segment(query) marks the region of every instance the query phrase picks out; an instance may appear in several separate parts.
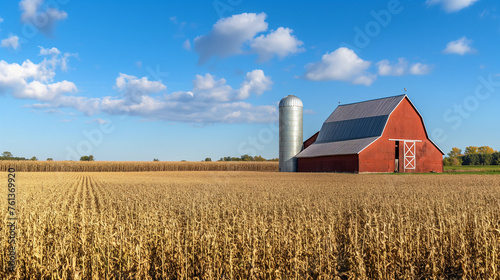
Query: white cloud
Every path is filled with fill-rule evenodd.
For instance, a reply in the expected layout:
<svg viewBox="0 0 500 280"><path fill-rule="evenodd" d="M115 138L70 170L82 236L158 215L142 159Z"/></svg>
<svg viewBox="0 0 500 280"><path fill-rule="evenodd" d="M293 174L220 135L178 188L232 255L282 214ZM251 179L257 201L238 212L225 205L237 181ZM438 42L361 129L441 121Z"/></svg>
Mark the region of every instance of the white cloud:
<svg viewBox="0 0 500 280"><path fill-rule="evenodd" d="M233 90L230 86L226 84L226 80L223 78L217 80L216 77L208 73L203 76L198 74L193 81L193 98L196 94L196 99L201 100L207 102L227 102L233 100Z"/></svg>
<svg viewBox="0 0 500 280"><path fill-rule="evenodd" d="M360 84L368 86L376 79L376 75L366 72L370 68L371 62L360 59L354 51L344 47L341 47L333 52L324 54L319 62L309 64L306 66L307 70L305 76L306 79L316 81L338 80L343 81L348 81L354 84Z"/></svg>
<svg viewBox="0 0 500 280"><path fill-rule="evenodd" d="M448 54L457 54L462 55L475 52L474 48L469 47L472 42L472 40L468 39L464 36L463 37L457 40L449 42L446 47L443 51L443 53Z"/></svg>
<svg viewBox="0 0 500 280"><path fill-rule="evenodd" d="M90 121L86 121L86 123L92 123L105 124L110 122L105 120L104 120L100 118L95 118L97 119L94 119Z"/></svg>
<svg viewBox="0 0 500 280"><path fill-rule="evenodd" d="M183 46L184 49L190 51L191 49L191 44L189 40L190 39L188 39L184 41Z"/></svg>
<svg viewBox="0 0 500 280"><path fill-rule="evenodd" d="M104 113L115 115L132 115L152 120L163 120L196 123L232 123L267 122L274 121L277 116L276 106L255 106L242 100L247 98L252 94L260 95L271 87L272 83L270 77L264 75L262 70L257 69L247 74L244 81L239 89L234 89L226 83L225 79L216 77L210 74L197 75L193 81L193 89L189 91L178 91L170 94L158 95L167 88L162 82L150 81L145 77L140 78L122 73L116 79L115 88L119 94L115 96L108 96L100 98L89 98L64 94L43 103L31 105L30 108L45 110L53 108L72 108L89 115Z"/></svg>
<svg viewBox="0 0 500 280"><path fill-rule="evenodd" d="M40 46L39 45L40 50L39 55L42 56L48 56L51 58L49 59L45 59L43 63L49 64L53 67L51 68L57 68L55 67L60 66L61 70L66 71L68 71L68 62L70 57L78 57L78 54L74 53L64 53L60 52L57 48L54 47L49 49L46 49Z"/></svg>
<svg viewBox="0 0 500 280"><path fill-rule="evenodd" d="M74 83L67 81L54 82L55 71L58 67L62 69L67 68L67 60L69 56L62 55L58 52L56 53L47 49L41 48L40 55L50 57L45 57L38 65L28 60L24 61L21 65L16 63L9 64L5 60L0 61L0 94L11 93L15 98L28 99L32 99L42 101L52 101L58 99L64 94L72 94L78 91Z"/></svg>
<svg viewBox="0 0 500 280"><path fill-rule="evenodd" d="M472 5L479 0L426 0L426 4L430 6L438 4L441 4L444 10L449 13L454 12L456 12Z"/></svg>
<svg viewBox="0 0 500 280"><path fill-rule="evenodd" d="M56 56L60 54L60 52L57 48L53 47L49 49L48 47L47 49L40 46L38 47L40 48L39 55L46 56L50 55L52 56L56 55Z"/></svg>
<svg viewBox="0 0 500 280"><path fill-rule="evenodd" d="M236 99L240 100L247 99L253 92L257 95L261 95L265 91L270 89L272 85L271 79L265 75L263 71L258 69L251 72L247 73L245 80L242 84L237 94Z"/></svg>
<svg viewBox="0 0 500 280"><path fill-rule="evenodd" d="M62 20L67 18L67 13L56 8L50 7L44 7L44 0L22 0L19 4L20 8L22 12L21 17L22 22L33 25L39 29L43 33L47 35L51 34L55 25L57 21Z"/></svg>
<svg viewBox="0 0 500 280"><path fill-rule="evenodd" d="M0 19L0 23L4 22L4 20L1 16Z"/></svg>
<svg viewBox="0 0 500 280"><path fill-rule="evenodd" d="M226 80L222 78L218 79L211 74L197 75L193 81L193 89L189 91L179 91L159 97L154 97L147 95L142 95L141 103L127 104L124 98L118 98L106 97L101 100L101 111L110 114L126 114L135 115L150 119L198 123L214 123L219 122L230 123L253 122L268 122L274 120L276 111L276 106L254 106L250 103L239 101L249 97L248 93L262 94L264 90L269 90L272 83L269 77L265 76L262 70L255 70L246 74L245 80L239 89L234 89L226 84Z"/></svg>
<svg viewBox="0 0 500 280"><path fill-rule="evenodd" d="M388 59L380 61L376 64L378 68L378 74L382 76L400 76L405 74L407 70L408 66L408 62L403 58L399 58L397 63L393 64L391 64Z"/></svg>
<svg viewBox="0 0 500 280"><path fill-rule="evenodd" d="M204 64L211 56L225 57L242 53L241 47L244 43L248 42L256 36L260 32L267 30L268 25L265 21L266 17L265 13L256 14L254 13L244 13L221 19L216 22L209 34L197 37L194 40L194 48L199 55L199 63Z"/></svg>
<svg viewBox="0 0 500 280"><path fill-rule="evenodd" d="M161 91L166 90L166 86L160 82L156 81L149 81L147 77L138 78L134 76L120 73L116 81L115 87L119 90L118 91L123 93L123 101L127 104L140 104L149 94L157 93Z"/></svg>
<svg viewBox="0 0 500 280"><path fill-rule="evenodd" d="M433 66L420 63L416 63L412 65L409 70L410 74L415 75L425 75L429 74L432 70Z"/></svg>
<svg viewBox="0 0 500 280"><path fill-rule="evenodd" d="M288 55L304 51L304 48L300 48L304 43L291 34L294 30L287 28L279 27L276 31L272 31L266 35L261 35L253 40L251 44L252 50L256 52L259 56L259 61L266 61L271 59L276 55L281 59Z"/></svg>
<svg viewBox="0 0 500 280"><path fill-rule="evenodd" d="M421 63L415 63L410 66L408 62L405 58L398 58L398 62L393 64L390 63L389 60L383 60L377 63L378 70L378 74L382 76L400 76L408 74L417 75L422 75L429 74L434 66Z"/></svg>
<svg viewBox="0 0 500 280"><path fill-rule="evenodd" d="M266 61L276 56L282 59L286 56L304 51L305 49L301 47L304 43L292 34L293 30L288 28L280 27L274 31L256 37L258 33L267 31L269 24L265 21L267 17L265 13L256 14L254 13L244 13L221 19L215 23L209 34L199 36L194 39L194 49L199 55L199 63L203 64L213 56L224 58L229 56L247 53L255 53L259 56L259 61ZM184 44L184 49L188 46L186 42Z"/></svg>
<svg viewBox="0 0 500 280"><path fill-rule="evenodd" d="M5 39L1 40L0 46L7 48L11 48L15 50L19 47L19 36L9 35L9 37Z"/></svg>

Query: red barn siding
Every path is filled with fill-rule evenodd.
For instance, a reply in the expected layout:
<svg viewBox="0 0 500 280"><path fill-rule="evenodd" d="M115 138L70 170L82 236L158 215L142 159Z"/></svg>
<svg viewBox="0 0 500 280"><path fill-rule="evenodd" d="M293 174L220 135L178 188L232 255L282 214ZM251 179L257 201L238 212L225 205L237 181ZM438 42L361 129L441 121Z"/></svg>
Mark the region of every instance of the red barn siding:
<svg viewBox="0 0 500 280"><path fill-rule="evenodd" d="M351 172L356 173L359 171L359 167L358 154L352 155L346 155L330 156L310 158L298 158L298 172Z"/></svg>
<svg viewBox="0 0 500 280"><path fill-rule="evenodd" d="M305 141L304 141L303 145L303 149L305 149L315 142L319 134L319 131L317 132L312 136Z"/></svg>
<svg viewBox="0 0 500 280"><path fill-rule="evenodd" d="M425 130L423 121L406 97L390 116L387 124L382 136L359 154L359 172L393 172L395 168L395 142L388 139L396 139L419 140L423 142L416 142L416 169L412 170L403 170L404 160L403 149L404 143L400 142L399 155L400 153L400 172L428 172L432 171L439 172L443 172L442 159L442 154L434 144L428 140Z"/></svg>

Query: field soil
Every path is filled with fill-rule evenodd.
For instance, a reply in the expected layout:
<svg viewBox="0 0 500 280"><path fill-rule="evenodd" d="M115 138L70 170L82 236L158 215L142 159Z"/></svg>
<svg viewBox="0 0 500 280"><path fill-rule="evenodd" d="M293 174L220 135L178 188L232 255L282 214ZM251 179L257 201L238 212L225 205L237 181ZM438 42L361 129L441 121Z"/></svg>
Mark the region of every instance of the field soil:
<svg viewBox="0 0 500 280"><path fill-rule="evenodd" d="M7 271L8 230L6 213L0 227L0 279L430 279L496 279L500 272L500 176L462 175L414 175L408 176L258 172L173 171L169 172L17 172L16 177L17 201L17 263L14 273ZM3 211L7 213L7 187L0 188ZM7 172L1 176L7 185Z"/></svg>

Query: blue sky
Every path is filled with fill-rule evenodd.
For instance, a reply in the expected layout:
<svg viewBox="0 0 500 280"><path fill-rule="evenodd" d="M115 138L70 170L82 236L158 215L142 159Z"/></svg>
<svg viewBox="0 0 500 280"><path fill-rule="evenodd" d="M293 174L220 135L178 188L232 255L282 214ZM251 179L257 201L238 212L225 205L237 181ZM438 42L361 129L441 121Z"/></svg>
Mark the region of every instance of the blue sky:
<svg viewBox="0 0 500 280"><path fill-rule="evenodd" d="M0 150L12 152L15 156L77 160L80 155L93 154L97 160L196 160L248 154L274 158L278 156L277 103L285 95L294 94L304 101L304 140L315 133L337 105L400 94L406 92L423 116L430 136L446 152L455 147L488 145L499 151L498 106L500 102L500 4L493 0L363 1L287 1L286 6L282 2L237 0L195 1L128 1L25 0L0 2Z"/></svg>

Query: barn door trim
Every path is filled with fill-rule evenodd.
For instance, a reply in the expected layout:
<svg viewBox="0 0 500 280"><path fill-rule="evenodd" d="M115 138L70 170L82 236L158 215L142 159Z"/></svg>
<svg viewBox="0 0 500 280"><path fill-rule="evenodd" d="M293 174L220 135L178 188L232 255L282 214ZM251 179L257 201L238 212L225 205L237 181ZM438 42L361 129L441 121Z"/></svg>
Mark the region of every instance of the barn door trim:
<svg viewBox="0 0 500 280"><path fill-rule="evenodd" d="M389 139L389 141L393 141L408 142L422 142L422 140L416 140L400 139Z"/></svg>
<svg viewBox="0 0 500 280"><path fill-rule="evenodd" d="M404 143L404 169L416 169L416 158L415 154L416 148L416 141L409 140L405 140Z"/></svg>

